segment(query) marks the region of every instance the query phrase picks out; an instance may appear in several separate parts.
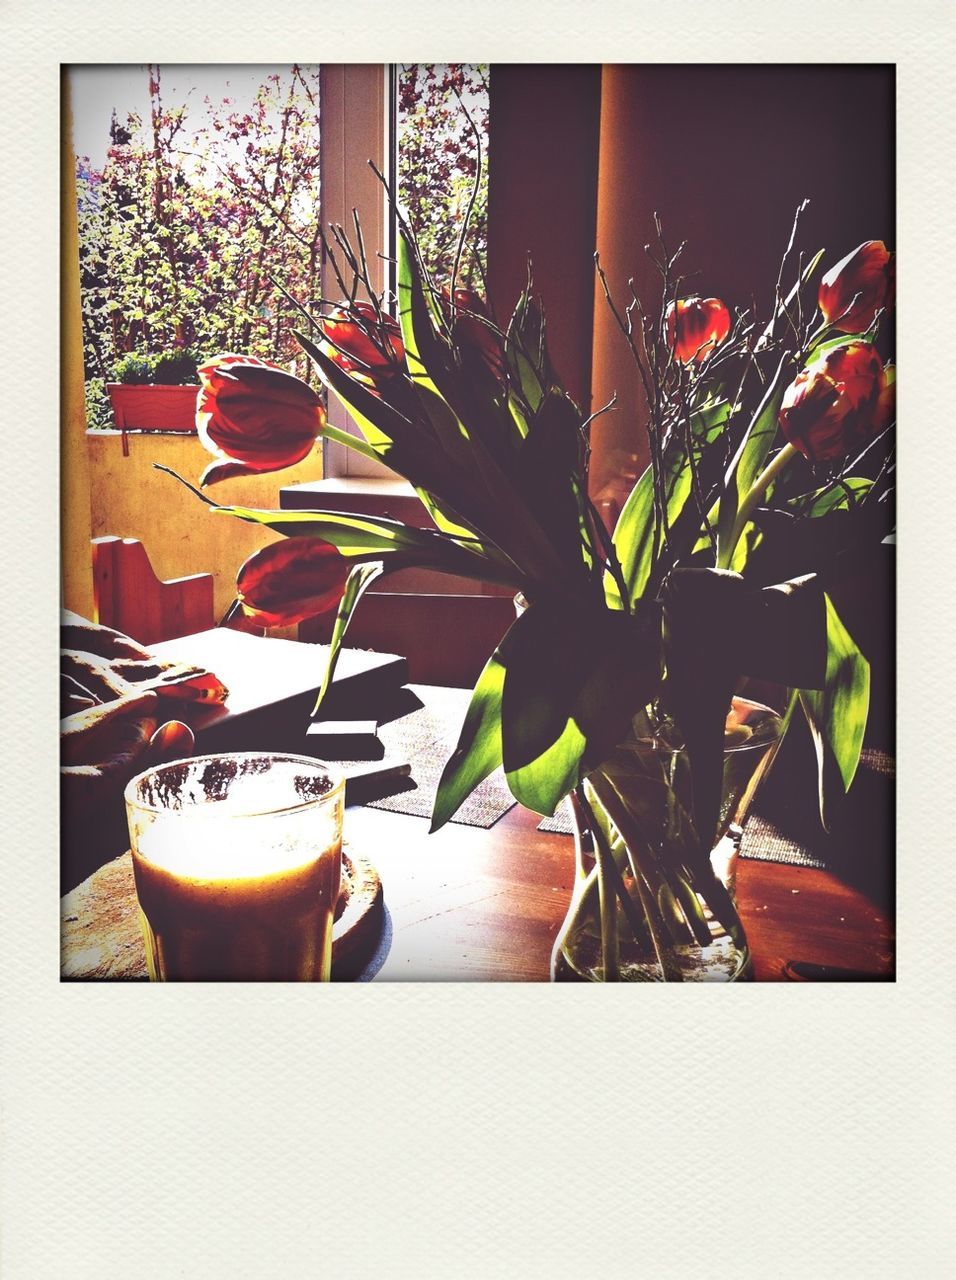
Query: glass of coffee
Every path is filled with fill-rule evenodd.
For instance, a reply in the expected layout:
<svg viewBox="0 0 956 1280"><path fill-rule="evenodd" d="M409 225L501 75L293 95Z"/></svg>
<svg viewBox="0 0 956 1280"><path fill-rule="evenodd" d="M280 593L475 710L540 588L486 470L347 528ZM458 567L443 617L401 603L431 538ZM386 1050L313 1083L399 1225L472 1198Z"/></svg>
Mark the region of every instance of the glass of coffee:
<svg viewBox="0 0 956 1280"><path fill-rule="evenodd" d="M342 775L319 760L294 755L235 753L185 759L147 770L131 780L125 792L134 874L150 978L155 981L329 981L333 920L340 888L344 781Z"/></svg>

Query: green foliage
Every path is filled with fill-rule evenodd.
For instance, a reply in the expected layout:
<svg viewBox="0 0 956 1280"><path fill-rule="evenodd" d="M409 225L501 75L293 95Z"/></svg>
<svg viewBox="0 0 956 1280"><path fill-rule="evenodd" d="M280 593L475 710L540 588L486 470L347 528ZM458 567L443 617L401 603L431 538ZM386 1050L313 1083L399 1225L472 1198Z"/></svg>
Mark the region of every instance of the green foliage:
<svg viewBox="0 0 956 1280"><path fill-rule="evenodd" d="M569 610L563 603L534 603L510 630L501 651L505 672L502 706L502 760L509 786L516 799L534 811L549 815L589 768L596 767L626 734L633 714L656 695L660 677L660 617L656 606L645 603L635 615L609 611L601 604Z"/></svg>
<svg viewBox="0 0 956 1280"><path fill-rule="evenodd" d="M501 705L506 670L497 649L488 660L476 684L456 748L446 763L439 783L430 830L435 831L452 818L468 795L502 763Z"/></svg>
<svg viewBox="0 0 956 1280"><path fill-rule="evenodd" d="M791 362L783 356L728 468L724 489L720 497L717 535L719 563L736 571L743 570L746 559L743 543L732 538L741 504L762 470L777 434L777 418L789 379L787 373Z"/></svg>
<svg viewBox="0 0 956 1280"><path fill-rule="evenodd" d="M88 430L111 430L115 425L110 398L106 388L105 380L101 378L88 379L85 385L85 414L86 426Z"/></svg>
<svg viewBox="0 0 956 1280"><path fill-rule="evenodd" d="M199 357L192 351L184 350L158 356L154 363L152 381L158 385L186 385L198 382Z"/></svg>
<svg viewBox="0 0 956 1280"><path fill-rule="evenodd" d="M213 506L216 512L263 525L287 537L304 536L320 537L335 547L345 557L366 558L370 555L385 555L387 569L403 568L412 565L483 581L503 581L505 585L517 586L517 579L498 568L469 541L462 541L431 530L410 526L388 518L301 509L265 510L235 506Z"/></svg>
<svg viewBox="0 0 956 1280"><path fill-rule="evenodd" d="M665 550L662 531L656 528L654 518L654 479L652 467L648 467L637 482L622 510L614 532L614 545L620 561L629 601L634 602L642 597ZM692 476L685 448L678 439L674 439L664 455L663 478L668 529L672 529L692 497ZM731 406L723 399L699 408L691 416L693 439L702 450L714 445L725 430L731 414ZM681 549L671 546L672 563L677 563ZM617 596L615 584L610 580L606 586L616 602Z"/></svg>
<svg viewBox="0 0 956 1280"><path fill-rule="evenodd" d="M313 711L313 717L317 714L331 685L338 659L351 617L357 604L366 590L383 572L383 564L379 561L364 561L356 564L351 570L339 605L330 643L329 654L326 667Z"/></svg>
<svg viewBox="0 0 956 1280"><path fill-rule="evenodd" d="M134 351L126 354L116 361L113 372L113 380L126 385L186 385L198 382L199 358L192 351L183 350L160 354L147 354Z"/></svg>
<svg viewBox="0 0 956 1280"><path fill-rule="evenodd" d="M788 686L821 689L829 678L826 661L824 595L815 575L765 589L752 588L738 573L716 569L678 569L669 576L664 592L664 642L667 671L662 703L676 722L689 756L693 785L694 822L704 853L711 849L719 812L722 770L724 726L731 697L742 674L765 679Z"/></svg>
<svg viewBox="0 0 956 1280"><path fill-rule="evenodd" d="M128 356L167 355L186 362L188 352L234 351L292 364L307 378L309 368L291 333L296 308L270 279L278 279L294 294L311 298L318 290L320 258L319 211L318 70L294 66L284 75L268 75L248 110L230 102L206 103L204 108L170 107L163 101L161 69L149 67L149 116L114 116L109 150L102 172L81 157L76 164L85 367L87 378L114 379L118 362ZM157 373L175 383L195 381L195 371L188 363Z"/></svg>
<svg viewBox="0 0 956 1280"><path fill-rule="evenodd" d="M834 511L842 511L849 510L863 500L873 487L873 481L866 477L841 477L838 481L817 490L812 494L790 500L787 506L800 514L813 517L820 517Z"/></svg>
<svg viewBox="0 0 956 1280"><path fill-rule="evenodd" d="M398 195L415 235L426 272L437 282L447 284L459 231L471 203L480 156L481 172L470 220L459 284L480 289L487 253L488 158L486 152L489 104L488 89L489 68L483 64L401 64L398 72ZM467 122L470 115L476 129Z"/></svg>
<svg viewBox="0 0 956 1280"><path fill-rule="evenodd" d="M870 665L842 623L829 596L825 596L827 649L826 680L822 691L801 689L800 699L813 736L819 767L819 796L821 819L827 825L828 798L826 794L831 761L836 764L844 791L848 790L854 778L861 753L869 706Z"/></svg>
<svg viewBox="0 0 956 1280"><path fill-rule="evenodd" d="M153 357L135 352L130 352L117 361L114 370L114 380L126 385L144 385L151 384L154 380L154 370L155 362Z"/></svg>

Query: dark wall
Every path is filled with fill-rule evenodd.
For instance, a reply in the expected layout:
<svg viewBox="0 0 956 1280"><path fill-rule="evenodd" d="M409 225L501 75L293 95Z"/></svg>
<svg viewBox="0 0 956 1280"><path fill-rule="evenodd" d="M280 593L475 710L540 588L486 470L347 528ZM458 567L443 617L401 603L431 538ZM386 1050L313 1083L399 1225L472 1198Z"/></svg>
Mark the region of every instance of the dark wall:
<svg viewBox="0 0 956 1280"><path fill-rule="evenodd" d="M756 289L758 306L768 307L775 275L797 205L804 196L812 201L803 218L801 242L814 249L826 246L831 263L867 238L894 244L895 126L895 69L891 66L776 65L674 66L628 67L627 104L634 125L621 145L630 146L633 177L627 197L633 201L633 225L629 246L636 263L653 233L652 210L659 210L670 245L688 240L683 269L700 269L699 290L741 303Z"/></svg>
<svg viewBox="0 0 956 1280"><path fill-rule="evenodd" d="M541 297L548 320L549 349L568 389L586 406L589 392L594 277L592 256L595 236L601 69L599 65L561 65L496 64L492 67L489 124L489 294L499 322L505 323L525 283L529 253L533 261L536 293Z"/></svg>
<svg viewBox="0 0 956 1280"><path fill-rule="evenodd" d="M602 257L619 295L631 274L654 297L659 282L642 249L654 236L652 212L660 212L669 246L689 242L681 263L685 272L699 271L687 289L723 297L731 306L749 305L752 296L765 314L798 203L806 196L812 201L803 219L800 242L811 252L824 246L831 265L864 239L882 239L895 248L895 68L891 65L622 65L604 69L595 65L493 65L489 147L489 294L500 319L506 319L523 284L529 252L548 317L554 361L569 388L586 406L590 387L594 408L619 390L623 411L637 391L627 386L626 360L612 350L603 354L600 375L592 388L593 253L598 225ZM642 448L640 433L627 428L624 411L603 429Z"/></svg>

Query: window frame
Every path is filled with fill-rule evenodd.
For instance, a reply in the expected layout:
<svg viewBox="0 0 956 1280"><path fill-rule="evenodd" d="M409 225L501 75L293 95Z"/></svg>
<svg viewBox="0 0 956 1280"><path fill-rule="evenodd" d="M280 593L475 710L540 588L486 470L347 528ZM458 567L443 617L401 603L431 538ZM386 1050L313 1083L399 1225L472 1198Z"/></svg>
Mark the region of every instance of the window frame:
<svg viewBox="0 0 956 1280"><path fill-rule="evenodd" d="M389 194L366 162L371 159L392 188L395 180L394 150L395 128L395 72L392 64L320 64L320 184L321 215L324 225L340 224L350 232L354 209L360 218L370 273L375 290L394 289L394 269L389 264L394 256L393 220L388 206ZM325 478L395 478L394 471L365 458L344 446L327 441L323 441L323 474ZM351 434L359 434L342 405L331 394L328 398L328 423ZM323 297L336 297L339 288L327 260L322 267Z"/></svg>

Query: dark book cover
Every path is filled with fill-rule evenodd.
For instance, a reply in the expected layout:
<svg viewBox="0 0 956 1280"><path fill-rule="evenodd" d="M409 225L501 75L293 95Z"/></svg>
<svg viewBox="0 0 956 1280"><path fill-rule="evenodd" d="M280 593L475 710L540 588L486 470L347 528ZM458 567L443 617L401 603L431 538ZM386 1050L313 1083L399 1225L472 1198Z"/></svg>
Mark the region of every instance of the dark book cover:
<svg viewBox="0 0 956 1280"><path fill-rule="evenodd" d="M307 734L312 709L325 669L329 646L253 635L222 627L154 645L151 650L160 658L204 667L215 674L230 691L224 704L208 706L171 703L170 717L186 720L195 733L197 753L228 750L277 750L312 754ZM388 703L407 678L407 661L403 657L357 649L343 649L338 660L334 682L322 706L322 717L342 720L373 717L377 702Z"/></svg>

